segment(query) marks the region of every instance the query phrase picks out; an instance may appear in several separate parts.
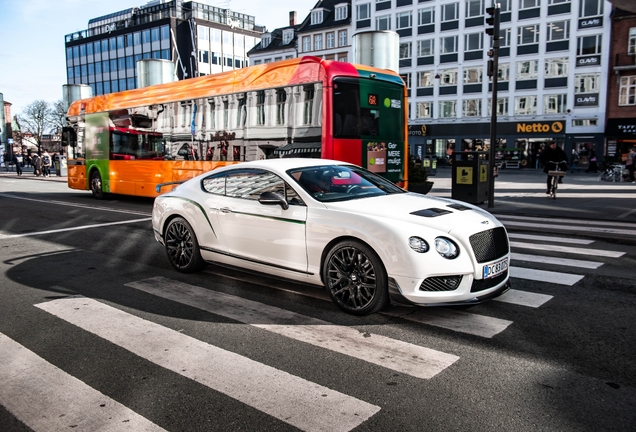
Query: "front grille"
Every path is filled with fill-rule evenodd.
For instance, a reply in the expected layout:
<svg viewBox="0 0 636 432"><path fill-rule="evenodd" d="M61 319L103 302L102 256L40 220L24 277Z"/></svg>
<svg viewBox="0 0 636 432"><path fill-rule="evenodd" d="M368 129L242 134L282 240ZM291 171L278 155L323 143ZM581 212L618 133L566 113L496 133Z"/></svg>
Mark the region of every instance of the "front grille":
<svg viewBox="0 0 636 432"><path fill-rule="evenodd" d="M471 292L477 292L485 290L493 287L504 281L508 274L507 269L505 272L492 278L479 280L474 280L471 288Z"/></svg>
<svg viewBox="0 0 636 432"><path fill-rule="evenodd" d="M504 228L503 227L500 227L474 234L469 239L472 248L478 263L482 263L494 260L507 254L509 249L508 238Z"/></svg>
<svg viewBox="0 0 636 432"><path fill-rule="evenodd" d="M421 291L452 291L458 288L460 284L462 279L461 275L457 276L446 276L432 277L425 279L418 289Z"/></svg>

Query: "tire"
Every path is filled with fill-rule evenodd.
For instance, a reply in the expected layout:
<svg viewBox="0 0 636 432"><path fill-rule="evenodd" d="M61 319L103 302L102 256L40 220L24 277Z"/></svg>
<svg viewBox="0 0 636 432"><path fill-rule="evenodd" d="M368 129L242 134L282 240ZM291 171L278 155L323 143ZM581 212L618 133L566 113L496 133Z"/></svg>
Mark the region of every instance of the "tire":
<svg viewBox="0 0 636 432"><path fill-rule="evenodd" d="M169 222L164 234L164 242L167 256L172 266L178 271L184 273L192 273L204 268L205 262L201 256L199 247L194 230L188 222L181 217L176 217Z"/></svg>
<svg viewBox="0 0 636 432"><path fill-rule="evenodd" d="M103 191L101 177L99 171L95 170L91 173L90 182L90 188L94 198L99 200L103 199L105 195Z"/></svg>
<svg viewBox="0 0 636 432"><path fill-rule="evenodd" d="M358 241L351 240L338 243L329 251L323 264L322 275L326 287L333 302L342 310L353 315L367 315L380 311L389 304L388 285L386 271L380 259L372 249Z"/></svg>

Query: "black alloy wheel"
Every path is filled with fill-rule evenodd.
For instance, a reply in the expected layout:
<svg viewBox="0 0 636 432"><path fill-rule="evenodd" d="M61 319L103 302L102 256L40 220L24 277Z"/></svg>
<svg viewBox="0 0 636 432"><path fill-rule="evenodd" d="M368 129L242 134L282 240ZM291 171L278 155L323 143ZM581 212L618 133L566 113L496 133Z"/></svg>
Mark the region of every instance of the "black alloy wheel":
<svg viewBox="0 0 636 432"><path fill-rule="evenodd" d="M323 278L332 299L338 307L348 313L356 315L365 315L375 313L387 306L389 301L388 294L388 286L386 272L381 261L375 252L365 244L353 240L339 243L330 250L323 265Z"/></svg>
<svg viewBox="0 0 636 432"><path fill-rule="evenodd" d="M90 180L90 188L94 198L100 200L104 198L104 193L102 187L102 183L100 173L96 170L92 172Z"/></svg>
<svg viewBox="0 0 636 432"><path fill-rule="evenodd" d="M177 271L185 273L190 273L198 271L203 267L205 263L201 256L197 239L191 226L185 219L178 217L170 221L166 229L164 236L165 247L168 258L171 264Z"/></svg>

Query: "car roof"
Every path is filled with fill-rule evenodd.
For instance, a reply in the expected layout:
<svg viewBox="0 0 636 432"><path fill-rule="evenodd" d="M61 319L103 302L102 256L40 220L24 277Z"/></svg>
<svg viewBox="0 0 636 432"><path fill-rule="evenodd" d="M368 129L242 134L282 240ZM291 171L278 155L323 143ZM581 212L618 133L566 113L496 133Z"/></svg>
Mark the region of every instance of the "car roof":
<svg viewBox="0 0 636 432"><path fill-rule="evenodd" d="M241 168L258 168L269 169L277 171L286 171L290 169L319 166L334 165L352 165L348 163L334 160L310 158L280 158L276 159L271 159L252 161L242 163L230 166L234 169Z"/></svg>

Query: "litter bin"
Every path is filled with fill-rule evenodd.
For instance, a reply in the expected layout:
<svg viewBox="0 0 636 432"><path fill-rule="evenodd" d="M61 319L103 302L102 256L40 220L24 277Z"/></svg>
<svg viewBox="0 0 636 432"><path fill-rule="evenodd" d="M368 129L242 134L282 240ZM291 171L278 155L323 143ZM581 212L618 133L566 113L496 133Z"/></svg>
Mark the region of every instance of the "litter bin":
<svg viewBox="0 0 636 432"><path fill-rule="evenodd" d="M422 161L422 166L426 169L428 176L432 176L436 175L437 169L437 159L435 158L428 157L424 157Z"/></svg>
<svg viewBox="0 0 636 432"><path fill-rule="evenodd" d="M479 204L488 200L489 192L489 182L488 169L489 165L488 152L475 152L453 152L452 157L452 198L473 204Z"/></svg>

